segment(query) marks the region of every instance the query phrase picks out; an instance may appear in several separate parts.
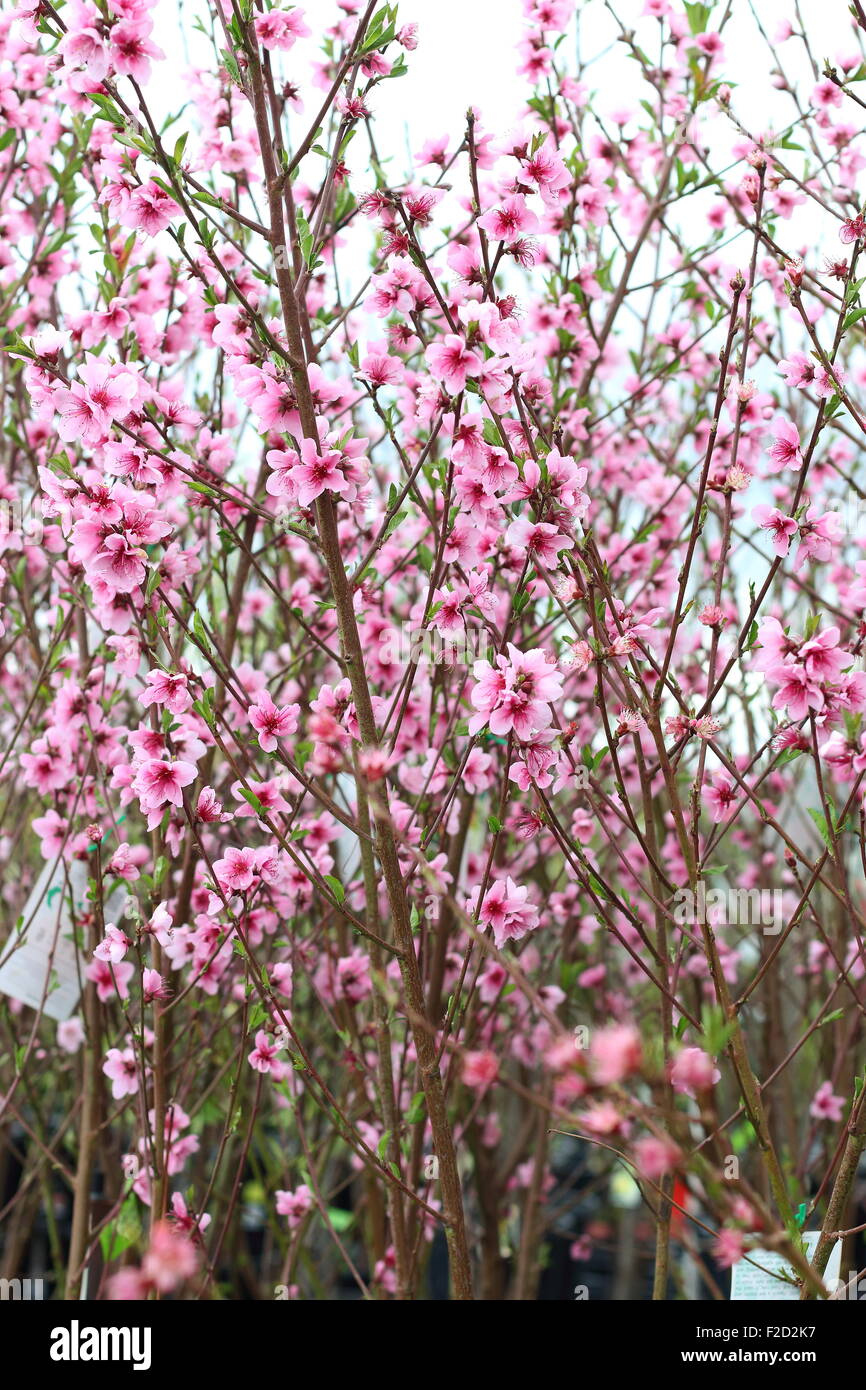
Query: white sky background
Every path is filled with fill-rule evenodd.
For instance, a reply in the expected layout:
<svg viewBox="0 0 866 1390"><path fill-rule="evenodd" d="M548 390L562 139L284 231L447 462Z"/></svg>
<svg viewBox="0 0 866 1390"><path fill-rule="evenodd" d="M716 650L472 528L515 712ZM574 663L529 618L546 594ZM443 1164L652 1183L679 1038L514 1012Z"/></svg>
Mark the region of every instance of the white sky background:
<svg viewBox="0 0 866 1390"><path fill-rule="evenodd" d="M415 157L428 139L448 135L451 152L463 140L468 106L479 109L481 128L500 136L519 121L530 89L526 78L518 75L518 44L525 30L521 0L399 0L399 24L418 23L418 48L406 54L408 74L376 85L370 100L376 144L390 183L436 178L435 166L417 167ZM857 35L844 0L732 0L732 17L722 32L726 53L713 70L733 86L731 109L741 126L754 135L787 129L797 113L789 96L775 89L769 75L776 59L756 29L755 13L772 41L784 19L806 28L819 78L825 59L834 62L858 53ZM570 37L556 55L559 69L576 73L578 49L587 66L581 76L591 91L590 109L614 137L620 121L627 136L647 119L638 102L652 93L618 37L619 29L603 0L579 0L577 38ZM146 94L159 118L178 113L183 103L186 69L193 63L211 72L215 60L211 46L193 27L194 19L207 13L205 0L157 0L154 37L168 58L155 66ZM309 79L320 52L318 31L338 15L336 0L300 0L313 35L273 58L277 73L299 84L305 101L304 113L291 115L290 140L294 145L305 135L324 95ZM789 254L805 254L812 266L840 253L839 221L810 201L796 208L792 220L779 220L776 238ZM745 170L731 164L732 145L743 140L714 101L699 107L699 141L709 147L709 164L733 181ZM361 223L346 236L338 258L343 292L348 301L369 275L370 239ZM816 78L801 40L794 38L780 46L778 55L788 79L806 107ZM645 0L621 0L616 12L652 61L658 55L659 22L644 14ZM706 211L718 196L709 189L678 204L677 213L688 244L697 247L706 241ZM347 151L351 189L357 196L374 186L366 134L360 126ZM731 269L746 270L752 239L729 223L720 254ZM655 274L649 250L634 267L633 283L646 284ZM314 153L304 162L302 180L315 186L323 162ZM847 99L835 116L860 129L860 109ZM713 32L726 8L726 0L714 0L707 28ZM802 328L792 316L788 350L801 347ZM454 192L467 193L464 160L454 173ZM379 338L379 321L363 326L357 336ZM784 160L796 171L804 156L784 150ZM172 139L188 126L186 111L172 129ZM629 309L642 310L640 293L630 298ZM197 140L193 132L187 150L194 162ZM764 390L779 385L776 379L759 383ZM659 301L655 315L664 317L665 306ZM866 82L856 90L866 98Z"/></svg>
<svg viewBox="0 0 866 1390"><path fill-rule="evenodd" d="M520 0L399 0L399 24L418 23L419 47L407 55L408 75L379 85L372 96L375 136L381 157L392 156L388 171L396 184L412 172L412 158L428 138L448 133L454 146L463 137L467 107L479 108L482 127L500 135L517 123L529 88L525 78L517 76L517 45L525 29ZM726 57L715 70L736 84L732 107L741 123L754 133L790 121L794 107L769 86L770 55L755 26L750 0L733 0L732 16L724 30ZM617 26L602 0L579 0L580 53L589 65L584 77L594 94L592 107L610 127L612 116L633 112L646 119L636 102L649 93L617 37ZM210 46L192 29L192 20L205 9L201 0L157 0L154 38L167 53L167 61L156 66L147 95L162 116L179 109L185 69L191 60L209 68L213 61ZM799 10L818 64L858 51L846 0L801 0ZM313 37L296 44L289 55L273 55L292 79L305 76L318 52L317 29L337 14L333 0L301 0ZM658 51L658 22L644 16L644 0L622 0L616 11L652 58ZM779 50L787 74L806 100L814 82L802 44L794 39ZM767 34L773 38L782 19L796 19L795 0L756 0L755 9ZM366 177L367 145L360 131L348 149L353 189L358 194L373 183ZM305 133L322 93L309 88L304 114L291 119L294 139ZM729 123L708 104L701 108L702 121L719 122L719 135L730 148ZM572 41L557 57L562 67L575 72ZM725 8L724 0L716 0L708 28L714 30ZM856 108L850 102L846 118L858 124Z"/></svg>
<svg viewBox="0 0 866 1390"><path fill-rule="evenodd" d="M408 136L413 153L433 134L463 132L466 110L472 103L482 108L489 128L503 131L515 122L526 83L515 78L517 44L524 29L519 0L399 0L399 23L419 25L419 47L407 56L410 72L398 81L381 84L375 96L376 136L386 151L405 161ZM209 49L191 29L191 20L202 10L198 0L157 0L154 39L164 49L168 60L154 70L161 76L168 71L181 79L186 63L198 55L204 66L209 62ZM336 6L328 0L300 0L313 37L295 45L287 64L287 71L297 54L299 72L318 51L317 29L336 15ZM168 112L177 101L177 92L160 82L159 105ZM310 117L314 112L312 102L307 105Z"/></svg>
<svg viewBox="0 0 866 1390"><path fill-rule="evenodd" d="M401 127L408 127L414 151L427 137L446 130L461 131L467 106L478 105L490 130L505 130L515 121L526 89L525 79L516 77L516 46L524 30L520 0L399 0L399 22L419 24L419 47L409 56L409 76L379 89L376 99L379 132L388 120L391 147L396 154L401 148ZM602 0L581 0L578 6L582 52L585 60L602 53L586 80L599 91L597 105L601 115L635 107L635 68L616 39L616 26ZM723 33L729 60L719 67L739 83L734 104L758 129L765 122L769 64L767 48L758 41L748 0L733 0L732 16ZM846 0L802 0L798 7L818 63L857 50ZM781 20L795 20L794 0L757 0L754 8L771 40ZM641 40L657 33L657 22L643 18L644 0L626 0L614 7L626 27L637 27ZM804 73L800 45L791 44L782 50L785 65L794 76ZM708 28L713 31L726 6L717 0Z"/></svg>
<svg viewBox="0 0 866 1390"><path fill-rule="evenodd" d="M406 54L408 74L379 84L371 95L375 141L391 182L436 177L435 167L418 168L413 160L427 139L448 135L451 151L463 140L467 107L479 109L482 128L500 136L519 121L530 86L518 73L518 44L525 30L521 0L399 0L399 24L418 23L418 48ZM722 32L726 52L713 71L733 85L731 108L741 126L754 135L785 129L796 116L793 101L773 87L769 76L775 59L757 30L754 13L772 41L786 18L806 29L820 78L824 60L836 62L859 51L846 0L753 0L732 0L732 17ZM618 117L628 135L647 119L638 102L651 93L618 37L618 27L603 0L580 0L578 7L579 40L569 39L556 55L559 68L575 73L577 49L588 66L582 75L593 96L589 107L615 136ZM195 17L206 13L205 0L157 0L154 38L169 56L156 66L146 94L161 117L180 111L186 70L191 62L211 71L214 59L211 45L192 28ZM308 80L319 51L319 29L337 16L336 0L300 0L313 37L298 42L288 54L273 54L276 70L302 86L305 112L291 117L291 139L296 144L306 132L324 94ZM836 219L809 202L797 208L791 221L779 220L777 238L790 254L804 253L814 266L842 250ZM725 114L711 101L700 107L699 139L708 145L712 168L728 167L732 145L739 138ZM784 72L806 106L815 80L803 43L795 37L778 48ZM339 256L346 299L369 274L368 239L352 230ZM622 0L616 11L652 60L658 54L658 21L644 15L645 0ZM717 194L709 191L684 200L676 209L690 244L698 247L705 239L705 212ZM350 184L356 196L373 187L366 136L360 127L348 150ZM751 236L742 234L720 252L731 268L747 269ZM860 110L848 99L835 116L860 129ZM314 184L322 162L314 154L305 161L303 179ZM707 29L713 32L726 8L726 0L714 0ZM638 261L633 280L643 284L653 277L653 265ZM455 188L467 192L463 162L453 177ZM801 347L801 327L792 319L792 347ZM794 170L803 156L784 150L784 158ZM175 135L186 127L186 112L172 130ZM742 163L725 176L733 180L743 173ZM380 336L379 323L369 325L372 336ZM195 159L195 134L187 147ZM760 383L763 388L778 386L777 380ZM866 83L855 89L866 98ZM630 303L640 309L638 295Z"/></svg>
<svg viewBox="0 0 866 1390"><path fill-rule="evenodd" d="M464 129L466 111L471 104L481 108L486 128L503 132L516 122L525 84L514 75L517 63L516 47L523 31L520 0L403 0L399 5L399 22L419 24L419 47L408 56L409 74L396 82L383 84L376 95L377 135L387 126L388 142L396 155L406 149L406 130L414 153L429 137L447 132L456 134Z"/></svg>
<svg viewBox="0 0 866 1390"><path fill-rule="evenodd" d="M526 89L526 80L516 76L517 45L524 30L521 0L399 0L399 22L419 24L419 47L408 57L409 75L396 83L384 85L376 95L377 133L396 155L405 149L407 127L414 152L427 138L445 131L462 132L466 108L473 103L481 109L487 129L503 131L516 122ZM603 116L636 106L635 68L616 39L617 28L603 0L580 0L578 7L581 49L585 61L599 54L586 79L598 91L597 108ZM739 117L760 129L767 119L766 104L770 62L767 49L759 40L748 0L733 0L732 16L723 33L729 60L719 68L739 83L734 99ZM847 0L801 0L799 11L818 63L856 50ZM783 19L795 20L794 0L757 0L754 8L771 40ZM657 33L657 22L644 18L644 0L626 0L614 7L625 26L636 28L642 41ZM804 75L801 45L789 44L781 53L791 76ZM708 28L713 31L726 6L717 0ZM307 20L313 25L311 5Z"/></svg>
<svg viewBox="0 0 866 1390"><path fill-rule="evenodd" d="M479 109L482 127L500 136L518 122L530 87L518 73L518 44L525 30L521 0L399 0L399 24L418 23L418 49L407 53L408 75L378 84L371 97L376 145L394 185L413 177L435 178L436 168L414 166L414 158L427 139L447 134L451 151L462 140L468 106ZM846 0L753 0L732 0L732 16L723 32L725 55L713 70L733 85L731 108L741 125L754 135L787 127L796 113L790 97L775 90L769 79L774 57L759 35L754 13L772 41L785 19L805 28L820 77L824 61L836 62L859 51ZM618 36L618 27L603 0L580 0L578 7L579 43L570 38L557 55L559 68L575 73L577 48L588 66L582 76L593 94L591 109L615 135L617 117L629 135L647 116L637 103L651 94ZM146 92L160 116L178 112L183 98L185 70L191 62L212 69L212 47L193 30L193 20L206 12L204 0L157 0L154 37L169 57L156 67ZM291 119L291 138L296 143L305 133L323 97L309 82L310 67L320 52L317 31L337 15L336 0L300 0L313 36L297 43L289 54L274 54L276 70L302 85L306 110ZM802 252L820 268L822 257L841 253L837 221L810 202L797 208L792 220L778 222L778 240L791 253ZM724 169L737 136L728 119L712 101L699 108L701 142L709 145L711 166ZM780 46L778 58L805 106L816 80L801 40L792 39ZM616 11L652 60L658 54L658 21L644 15L644 0L622 0ZM365 237L349 235L340 257L345 297L362 284L369 270ZM705 240L705 210L716 194L709 192L685 200L677 209L690 243L697 246ZM357 196L373 186L365 134L361 128L348 148L351 188ZM720 253L733 268L747 266L751 238L744 233ZM848 101L834 116L860 128L860 109ZM726 8L725 0L714 0L707 29L713 32ZM303 173L313 184L322 164L315 155L308 158ZM652 278L652 265L639 261L634 274L638 284ZM461 164L453 182L465 193L465 169ZM795 348L801 346L799 324L792 321ZM793 169L802 156L784 151ZM743 172L742 164L726 176L733 180ZM186 112L173 131L185 128ZM187 146L194 159L195 136ZM866 82L857 90L866 98Z"/></svg>
<svg viewBox="0 0 866 1390"><path fill-rule="evenodd" d="M418 23L419 47L407 55L408 75L379 85L373 94L374 131L380 157L391 156L387 174L395 185L414 175L435 178L435 168L417 169L413 159L427 139L447 134L452 151L463 137L467 107L479 109L482 128L499 136L518 123L529 88L525 78L517 75L517 46L524 31L521 0L399 0L399 24ZM794 119L794 103L770 84L773 55L759 35L749 0L733 0L732 17L723 32L726 55L713 71L733 85L732 109L742 126L754 135L781 129ZM589 66L583 76L594 95L590 106L611 132L617 130L613 117L647 119L637 103L650 92L617 36L618 28L602 0L583 0L579 5L580 53ZM204 0L158 0L154 38L170 57L157 68L147 91L161 115L178 110L183 98L183 73L191 60L210 70L213 52L190 27ZM799 15L808 35L820 78L824 60L836 62L859 51L846 0L799 0ZM779 222L779 239L791 253L806 252L813 266L842 251L836 220L809 204L797 208L793 220ZM735 136L725 115L708 102L701 110L701 136L710 146L710 164L724 167ZM806 106L816 78L801 42L795 38L778 49L784 70ZM644 16L644 0L623 0L616 12L653 60L658 52L658 23ZM304 79L319 50L316 33L285 55L274 55L286 77ZM757 15L771 41L785 19L798 23L795 0L755 0ZM350 184L356 196L372 187L374 180L367 167L367 142L360 129L349 148ZM693 246L705 241L704 202L701 195L686 201L678 210ZM343 271L348 257L358 287L369 273L364 242L350 239L340 256ZM762 579L767 563L758 553L741 549L738 559L739 580L744 590L749 578ZM313 31L335 15L333 0L300 0ZM323 96L319 89L308 90L304 114L292 119L292 137L295 142L304 134ZM743 235L722 253L732 266L747 267L751 238ZM860 129L859 109L848 101L840 117ZM713 33L725 8L725 0L715 0L708 28ZM575 73L575 47L560 52L560 66ZM793 347L801 347L799 324L792 322ZM641 261L634 269L639 282L649 278ZM764 389L778 387L778 378L760 382ZM308 177L313 181L319 168L313 158ZM733 179L743 173L742 165L727 176ZM785 153L793 168L798 155ZM866 99L866 83L857 91ZM455 182L463 184L462 168Z"/></svg>

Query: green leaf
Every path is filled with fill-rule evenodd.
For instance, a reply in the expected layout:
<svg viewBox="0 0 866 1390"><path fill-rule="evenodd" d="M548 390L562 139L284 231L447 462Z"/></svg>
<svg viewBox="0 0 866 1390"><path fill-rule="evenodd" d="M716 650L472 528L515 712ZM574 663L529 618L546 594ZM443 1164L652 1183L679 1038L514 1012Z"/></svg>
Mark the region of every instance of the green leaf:
<svg viewBox="0 0 866 1390"><path fill-rule="evenodd" d="M843 1008L839 1008L826 1015L816 1027L821 1028L829 1024L839 1020L844 1017L845 1011Z"/></svg>
<svg viewBox="0 0 866 1390"><path fill-rule="evenodd" d="M242 797L256 810L259 815L267 815L267 809L256 794L240 786L239 790Z"/></svg>
<svg viewBox="0 0 866 1390"><path fill-rule="evenodd" d="M370 22L364 41L359 50L362 55L384 46L394 39L396 32L397 6L386 5L374 14Z"/></svg>
<svg viewBox="0 0 866 1390"><path fill-rule="evenodd" d="M685 7L691 34L696 35L706 32L707 26L712 8L710 4L698 3L690 3L686 0Z"/></svg>
<svg viewBox="0 0 866 1390"><path fill-rule="evenodd" d="M809 814L816 826L827 849L832 851L832 841L826 819L823 813L815 808L807 808Z"/></svg>
<svg viewBox="0 0 866 1390"><path fill-rule="evenodd" d="M406 1121L410 1124L417 1124L423 1121L426 1115L426 1099L423 1091L418 1091L413 1096L406 1114Z"/></svg>
<svg viewBox="0 0 866 1390"><path fill-rule="evenodd" d="M87 93L88 98L98 107L100 116L120 128L125 127L125 119L117 106L106 95L91 93Z"/></svg>
<svg viewBox="0 0 866 1390"><path fill-rule="evenodd" d="M193 192L192 196L194 200L205 205L220 208L222 207L220 200L210 193L204 190Z"/></svg>
<svg viewBox="0 0 866 1390"><path fill-rule="evenodd" d="M331 889L338 904L342 904L345 899L345 890L340 880L331 875L324 875L323 877Z"/></svg>
<svg viewBox="0 0 866 1390"><path fill-rule="evenodd" d="M334 1230L339 1233L343 1233L351 1227L354 1221L354 1214L341 1208L333 1207L329 1207L327 1211L329 1221Z"/></svg>
<svg viewBox="0 0 866 1390"><path fill-rule="evenodd" d="M211 649L207 636L204 624L200 614L196 612L193 619L193 630L201 646L206 653L210 653Z"/></svg>
<svg viewBox="0 0 866 1390"><path fill-rule="evenodd" d="M242 87L243 84L238 63L234 55L228 50L222 50L221 55L225 69L232 80L238 87Z"/></svg>
<svg viewBox="0 0 866 1390"><path fill-rule="evenodd" d="M123 1254L129 1247L137 1243L141 1237L142 1232L138 1209L137 1199L131 1194L124 1203L116 1221L103 1229L100 1233L100 1244L104 1261L107 1263Z"/></svg>
<svg viewBox="0 0 866 1390"><path fill-rule="evenodd" d="M301 253L308 270L312 270L315 259L315 251L312 232L308 222L302 210L299 207L296 211L296 222Z"/></svg>

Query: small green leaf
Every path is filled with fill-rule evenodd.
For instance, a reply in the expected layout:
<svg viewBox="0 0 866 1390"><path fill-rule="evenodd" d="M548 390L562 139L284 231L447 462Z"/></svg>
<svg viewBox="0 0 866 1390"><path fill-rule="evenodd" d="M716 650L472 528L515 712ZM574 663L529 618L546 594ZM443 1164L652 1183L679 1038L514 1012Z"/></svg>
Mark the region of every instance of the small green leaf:
<svg viewBox="0 0 866 1390"><path fill-rule="evenodd" d="M814 808L807 808L809 814L816 826L827 849L832 851L832 841L826 819L822 812Z"/></svg>
<svg viewBox="0 0 866 1390"><path fill-rule="evenodd" d="M238 788L242 797L256 810L259 815L267 815L267 809L256 794L244 788Z"/></svg>
<svg viewBox="0 0 866 1390"><path fill-rule="evenodd" d="M418 1091L413 1096L406 1114L406 1121L410 1124L417 1124L423 1121L426 1115L426 1099L423 1091Z"/></svg>
<svg viewBox="0 0 866 1390"><path fill-rule="evenodd" d="M341 1234L352 1226L354 1219L353 1213L347 1211L341 1208L333 1207L329 1207L327 1212L329 1221L334 1230Z"/></svg>
<svg viewBox="0 0 866 1390"><path fill-rule="evenodd" d="M329 885L338 904L343 904L345 897L345 890L340 880L331 875L323 875L324 879Z"/></svg>

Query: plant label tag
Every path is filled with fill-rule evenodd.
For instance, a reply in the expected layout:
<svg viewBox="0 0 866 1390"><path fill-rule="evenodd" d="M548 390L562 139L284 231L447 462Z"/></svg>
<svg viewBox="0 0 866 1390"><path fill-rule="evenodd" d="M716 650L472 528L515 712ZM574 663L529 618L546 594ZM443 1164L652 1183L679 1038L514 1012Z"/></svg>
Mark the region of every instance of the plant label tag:
<svg viewBox="0 0 866 1390"><path fill-rule="evenodd" d="M0 946L0 991L58 1021L67 1020L74 1012L79 1001L81 983L73 932L73 919L70 896L78 913L84 911L88 879L88 865L80 860L74 860L68 865L47 863L28 897L18 935L13 931ZM121 914L126 894L121 889L115 891L104 908L108 921L112 911Z"/></svg>
<svg viewBox="0 0 866 1390"><path fill-rule="evenodd" d="M772 1251L756 1249L749 1252L753 1264L744 1259L737 1262L732 1268L731 1301L800 1301L800 1287L777 1276L783 1275L790 1279L796 1279L796 1273L784 1256ZM831 1252L824 1276L824 1283L831 1289L838 1283L842 1249L842 1241L837 1241ZM811 1260L818 1243L820 1232L812 1231L802 1234L806 1256Z"/></svg>

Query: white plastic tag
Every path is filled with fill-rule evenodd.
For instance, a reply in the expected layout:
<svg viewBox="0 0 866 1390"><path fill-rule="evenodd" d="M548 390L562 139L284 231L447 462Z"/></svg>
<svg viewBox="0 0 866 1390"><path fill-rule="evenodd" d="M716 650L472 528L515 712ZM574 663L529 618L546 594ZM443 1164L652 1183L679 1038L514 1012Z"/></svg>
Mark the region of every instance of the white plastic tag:
<svg viewBox="0 0 866 1390"><path fill-rule="evenodd" d="M748 1252L755 1265L744 1259L737 1262L732 1269L731 1301L751 1300L770 1301L798 1301L800 1297L799 1286L773 1276L777 1273L786 1274L791 1278L796 1278L795 1272L785 1257L776 1252L756 1249ZM831 1252L824 1276L824 1284L832 1290L838 1280L842 1249L842 1241L837 1241ZM811 1260L818 1243L820 1231L802 1232L806 1255Z"/></svg>
<svg viewBox="0 0 866 1390"><path fill-rule="evenodd" d="M58 1021L67 1020L74 1012L81 994L70 907L70 893L77 912L84 911L88 878L88 864L74 859L68 866L52 861L46 863L24 907L20 937L13 931L0 946L0 991ZM114 891L105 907L106 920L116 920L111 913L122 913L126 896L122 887ZM87 960L81 960L81 971L86 968Z"/></svg>

